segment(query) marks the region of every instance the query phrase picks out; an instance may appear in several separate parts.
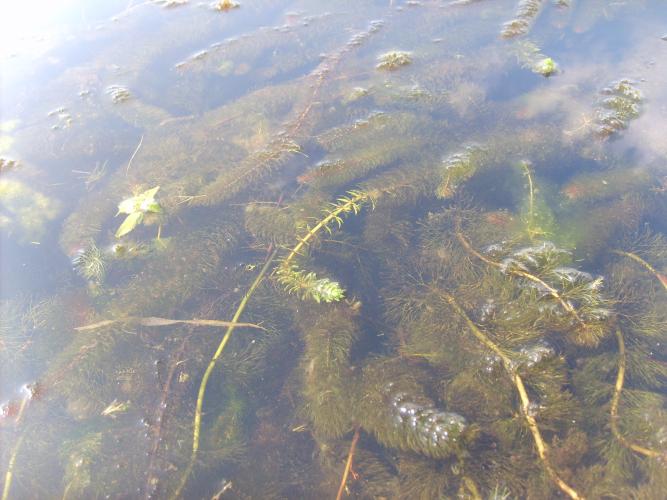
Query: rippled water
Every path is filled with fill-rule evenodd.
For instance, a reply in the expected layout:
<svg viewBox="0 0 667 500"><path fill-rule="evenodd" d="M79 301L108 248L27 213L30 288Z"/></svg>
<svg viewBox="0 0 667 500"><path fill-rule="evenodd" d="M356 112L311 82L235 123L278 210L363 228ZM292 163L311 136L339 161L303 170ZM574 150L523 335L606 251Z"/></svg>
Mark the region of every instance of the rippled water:
<svg viewBox="0 0 667 500"><path fill-rule="evenodd" d="M0 26L0 470L4 498L650 498L663 498L667 487L667 414L665 410L667 295L667 141L667 7L652 1L544 0L377 1L85 2L6 6Z"/></svg>

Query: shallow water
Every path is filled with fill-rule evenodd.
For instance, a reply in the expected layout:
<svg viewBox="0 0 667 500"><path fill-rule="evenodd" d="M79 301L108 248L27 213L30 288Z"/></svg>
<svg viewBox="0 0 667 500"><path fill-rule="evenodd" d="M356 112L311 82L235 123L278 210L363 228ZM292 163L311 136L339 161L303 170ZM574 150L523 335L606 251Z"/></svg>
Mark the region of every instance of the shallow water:
<svg viewBox="0 0 667 500"><path fill-rule="evenodd" d="M667 488L667 414L665 410L667 295L667 141L667 9L658 1L464 1L281 2L240 0L228 6L203 2L72 2L14 10L0 20L0 445L4 498L416 498L662 498Z"/></svg>

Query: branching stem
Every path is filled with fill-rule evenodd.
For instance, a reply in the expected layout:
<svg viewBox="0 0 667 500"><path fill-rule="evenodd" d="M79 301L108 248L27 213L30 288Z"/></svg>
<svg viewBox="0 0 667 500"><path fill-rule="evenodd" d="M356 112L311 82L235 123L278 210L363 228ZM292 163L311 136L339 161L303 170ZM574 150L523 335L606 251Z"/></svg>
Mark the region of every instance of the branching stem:
<svg viewBox="0 0 667 500"><path fill-rule="evenodd" d="M579 325L585 328L587 325L574 308L569 302L565 301L557 290L535 275L519 269L508 269L507 272L516 276L522 277L540 285L551 296L558 301L565 311L572 315ZM457 231L456 236L459 241L466 250L473 255L487 264L498 269L502 269L502 264L491 259L478 252L466 239L461 231Z"/></svg>
<svg viewBox="0 0 667 500"><path fill-rule="evenodd" d="M571 498L575 500L585 498L566 483L557 473L551 464L548 455L547 446L542 436L536 421L530 410L531 403L523 381L519 374L513 369L511 360L499 346L498 346L481 331L457 302L453 296L443 291L439 290L437 292L463 319L475 337L483 344L490 349L500 357L506 370L510 376L519 396L521 403L521 410L531 432L538 454L549 476L559 488Z"/></svg>
<svg viewBox="0 0 667 500"><path fill-rule="evenodd" d="M365 192L350 192L351 196L348 198L340 198L341 202L323 218L303 236L299 238L299 241L280 265L288 267L291 262L299 253L304 246L308 245L311 240L324 228L328 227L331 222L336 221L341 221L340 215L351 211L358 213L359 205L364 203L370 199L370 195Z"/></svg>

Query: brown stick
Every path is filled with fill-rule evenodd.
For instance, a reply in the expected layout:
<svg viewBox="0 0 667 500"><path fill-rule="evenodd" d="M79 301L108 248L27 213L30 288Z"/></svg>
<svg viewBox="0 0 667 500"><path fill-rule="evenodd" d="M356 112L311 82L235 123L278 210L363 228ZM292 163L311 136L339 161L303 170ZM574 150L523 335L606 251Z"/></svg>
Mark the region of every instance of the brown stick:
<svg viewBox="0 0 667 500"><path fill-rule="evenodd" d="M96 323L74 328L77 331L88 331L97 329L117 323L131 323L151 327L167 326L177 324L186 324L198 326L228 327L232 326L237 327L248 327L266 330L264 327L256 324L204 319L180 320L156 317L125 317L120 319L110 320L104 320Z"/></svg>
<svg viewBox="0 0 667 500"><path fill-rule="evenodd" d="M339 488L337 493L336 500L341 500L347 481L348 476L352 468L354 454L356 449L356 446L360 436L360 429L358 426L356 429L350 446L344 471Z"/></svg>
<svg viewBox="0 0 667 500"><path fill-rule="evenodd" d="M149 464L147 469L146 482L144 492L147 500L153 497L155 489L157 488L158 482L156 471L157 466L156 463L163 430L165 422L169 396L172 395L171 390L172 381L175 378L176 370L181 363L180 358L184 353L188 338L187 335L183 340L178 350L174 356L161 393L161 397L153 418L154 425L152 428L152 439L153 443L151 447Z"/></svg>

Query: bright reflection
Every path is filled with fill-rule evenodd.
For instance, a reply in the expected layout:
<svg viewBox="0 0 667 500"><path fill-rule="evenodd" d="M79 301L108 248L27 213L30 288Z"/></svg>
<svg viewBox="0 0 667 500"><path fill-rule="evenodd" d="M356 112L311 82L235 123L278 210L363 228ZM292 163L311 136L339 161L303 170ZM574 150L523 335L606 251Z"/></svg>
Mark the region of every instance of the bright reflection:
<svg viewBox="0 0 667 500"><path fill-rule="evenodd" d="M0 0L0 59L22 55L32 55L39 54L51 47L55 40L71 32L71 28L91 25L100 20L95 18L95 13L105 9L105 6L118 5L116 1L106 2L95 0Z"/></svg>

